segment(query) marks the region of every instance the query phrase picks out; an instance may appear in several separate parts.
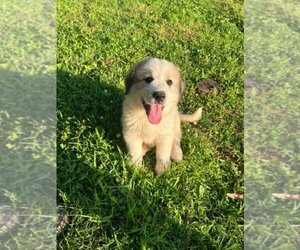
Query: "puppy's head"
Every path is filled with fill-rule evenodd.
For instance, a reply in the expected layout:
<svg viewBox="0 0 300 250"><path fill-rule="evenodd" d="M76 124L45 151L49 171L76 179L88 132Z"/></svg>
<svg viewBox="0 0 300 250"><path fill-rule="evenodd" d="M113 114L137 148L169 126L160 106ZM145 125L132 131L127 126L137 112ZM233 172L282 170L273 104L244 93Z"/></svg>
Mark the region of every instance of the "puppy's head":
<svg viewBox="0 0 300 250"><path fill-rule="evenodd" d="M173 64L165 60L155 58L151 58L140 62L134 66L132 70L128 74L125 79L125 86L126 84L125 94L135 99L140 107L145 109L145 113L147 116L149 122L153 124L158 124L161 120L163 115L163 111L173 109L178 103L180 97L183 93L184 86L181 78L179 69Z"/></svg>

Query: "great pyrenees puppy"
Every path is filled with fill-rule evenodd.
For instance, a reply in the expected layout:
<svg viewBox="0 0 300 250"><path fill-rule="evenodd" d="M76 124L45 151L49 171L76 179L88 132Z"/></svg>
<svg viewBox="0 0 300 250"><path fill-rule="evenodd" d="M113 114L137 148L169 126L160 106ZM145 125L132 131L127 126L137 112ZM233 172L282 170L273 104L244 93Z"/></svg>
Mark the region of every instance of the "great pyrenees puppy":
<svg viewBox="0 0 300 250"><path fill-rule="evenodd" d="M131 159L131 163L139 168L141 167L143 156L152 148L156 148L156 162L155 171L157 175L161 175L166 171L171 159L177 162L182 161L183 155L180 145L181 137L181 121L196 122L201 118L202 112L202 108L198 109L194 114L180 114L178 110L178 103L184 91L184 84L181 78L180 71L174 64L165 60L156 58L150 58L137 63L130 71L125 79L125 98L123 103L122 116L123 136Z"/></svg>

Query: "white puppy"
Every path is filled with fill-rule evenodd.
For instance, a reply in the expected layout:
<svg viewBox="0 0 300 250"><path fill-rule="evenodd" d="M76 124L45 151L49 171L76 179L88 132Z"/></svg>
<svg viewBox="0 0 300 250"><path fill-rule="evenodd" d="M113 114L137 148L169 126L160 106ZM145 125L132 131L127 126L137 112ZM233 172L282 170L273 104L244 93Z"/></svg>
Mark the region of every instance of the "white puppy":
<svg viewBox="0 0 300 250"><path fill-rule="evenodd" d="M137 63L128 74L125 80L126 89L125 92L125 99L123 103L123 107L122 122L124 139L131 158L131 162L140 168L142 164L142 159L149 149L156 147L156 163L155 170L158 175L162 175L165 171L170 162L170 158L178 163L183 157L182 151L180 146L181 134L181 130L180 121L196 122L201 118L202 112L202 108L198 109L195 113L190 115L184 114L180 114L177 106L184 89L184 85L180 75L179 69L173 64L165 60L155 58L151 58Z"/></svg>

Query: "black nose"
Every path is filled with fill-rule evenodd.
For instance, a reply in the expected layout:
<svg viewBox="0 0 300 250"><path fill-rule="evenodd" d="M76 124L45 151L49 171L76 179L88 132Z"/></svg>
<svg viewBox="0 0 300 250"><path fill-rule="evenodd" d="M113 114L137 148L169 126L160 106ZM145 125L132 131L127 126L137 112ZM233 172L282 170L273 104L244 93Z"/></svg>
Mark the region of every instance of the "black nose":
<svg viewBox="0 0 300 250"><path fill-rule="evenodd" d="M153 98L158 102L160 102L164 101L165 97L165 92L163 91L157 91L153 93Z"/></svg>

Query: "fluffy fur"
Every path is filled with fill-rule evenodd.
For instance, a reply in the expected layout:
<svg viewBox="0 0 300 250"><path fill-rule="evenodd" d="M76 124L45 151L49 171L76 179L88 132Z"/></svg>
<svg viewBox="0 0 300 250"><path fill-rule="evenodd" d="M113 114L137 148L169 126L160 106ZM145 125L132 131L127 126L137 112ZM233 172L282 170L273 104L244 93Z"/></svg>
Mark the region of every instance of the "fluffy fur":
<svg viewBox="0 0 300 250"><path fill-rule="evenodd" d="M165 60L155 58L151 58L137 63L128 74L125 80L126 87L122 118L123 135L128 151L130 155L132 164L141 167L143 156L152 148L156 148L156 163L155 170L157 175L161 175L166 171L171 159L178 162L184 157L180 146L181 134L181 128L180 121L196 122L201 118L202 112L201 108L197 110L194 114L180 114L178 110L178 103L183 93L184 85L178 68L173 64Z"/></svg>

